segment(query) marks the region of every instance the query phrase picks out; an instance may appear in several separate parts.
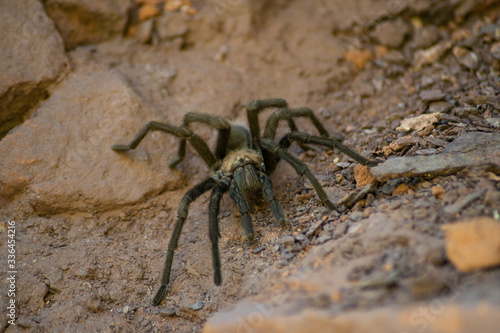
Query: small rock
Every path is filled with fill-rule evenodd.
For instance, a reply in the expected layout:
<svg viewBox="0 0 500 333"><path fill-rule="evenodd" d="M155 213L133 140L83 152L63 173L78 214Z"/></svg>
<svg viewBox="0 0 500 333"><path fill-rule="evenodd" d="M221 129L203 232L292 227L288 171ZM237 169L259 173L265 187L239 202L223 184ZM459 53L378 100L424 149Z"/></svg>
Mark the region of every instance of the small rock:
<svg viewBox="0 0 500 333"><path fill-rule="evenodd" d="M195 311L202 309L204 306L205 305L204 302L200 301L195 303L188 307L191 309Z"/></svg>
<svg viewBox="0 0 500 333"><path fill-rule="evenodd" d="M223 46L222 44L218 51L214 57L215 60L219 62L220 62L224 61L227 57L228 52L228 48L227 45L224 44Z"/></svg>
<svg viewBox="0 0 500 333"><path fill-rule="evenodd" d="M429 102L441 100L445 98L445 94L440 90L438 89L434 89L430 90L423 90L420 94L421 101L425 104L428 104Z"/></svg>
<svg viewBox="0 0 500 333"><path fill-rule="evenodd" d="M423 75L425 76L422 76L420 84L421 84L421 87L427 87L432 85L436 81L434 77Z"/></svg>
<svg viewBox="0 0 500 333"><path fill-rule="evenodd" d="M491 126L498 128L500 128L500 117L490 117L485 119Z"/></svg>
<svg viewBox="0 0 500 333"><path fill-rule="evenodd" d="M500 35L500 24L487 24L482 27L481 32L483 34L488 35L492 37L496 37Z"/></svg>
<svg viewBox="0 0 500 333"><path fill-rule="evenodd" d="M144 21L155 16L157 16L161 14L161 12L159 8L155 4L149 3L145 4L139 8L138 13L138 17L139 21Z"/></svg>
<svg viewBox="0 0 500 333"><path fill-rule="evenodd" d="M500 61L500 42L496 42L498 43L495 43L491 46L490 51L492 55L495 59L499 59Z"/></svg>
<svg viewBox="0 0 500 333"><path fill-rule="evenodd" d="M130 311L130 306L124 306L122 312L126 314L127 313Z"/></svg>
<svg viewBox="0 0 500 333"><path fill-rule="evenodd" d="M414 60L414 66L417 71L422 67L426 65L432 64L439 60L440 57L448 50L452 47L451 41L447 41L438 44L428 49L424 50L420 50L415 53Z"/></svg>
<svg viewBox="0 0 500 333"><path fill-rule="evenodd" d="M372 84L364 82L360 82L354 87L353 88L355 94L358 95L363 98L368 97L374 94L374 88Z"/></svg>
<svg viewBox="0 0 500 333"><path fill-rule="evenodd" d="M338 167L343 168L341 169L347 168L352 164L348 162L340 162L336 164Z"/></svg>
<svg viewBox="0 0 500 333"><path fill-rule="evenodd" d="M255 255L256 254L264 250L265 250L266 246L261 246L257 248L252 251Z"/></svg>
<svg viewBox="0 0 500 333"><path fill-rule="evenodd" d="M291 245L295 243L295 238L293 236L289 235L283 237L279 240L279 244L280 243L284 245Z"/></svg>
<svg viewBox="0 0 500 333"><path fill-rule="evenodd" d="M166 308L158 311L158 314L163 317L170 317L175 315L176 313L176 311L174 309Z"/></svg>
<svg viewBox="0 0 500 333"><path fill-rule="evenodd" d="M360 211L356 211L352 213L349 216L349 220L354 221L358 221L362 219L363 217L363 213Z"/></svg>
<svg viewBox="0 0 500 333"><path fill-rule="evenodd" d="M348 194L344 197L338 202L338 205L344 205L347 207L351 207L355 205L355 204L366 197L369 193L373 192L375 188L373 184L368 184L355 190Z"/></svg>
<svg viewBox="0 0 500 333"><path fill-rule="evenodd" d="M402 183L391 193L394 195L400 195L404 194L409 190L409 186L404 183Z"/></svg>
<svg viewBox="0 0 500 333"><path fill-rule="evenodd" d="M331 239L332 239L331 233L330 235L329 233L324 235L323 235L317 238L319 239L316 240L316 244L322 244L326 242Z"/></svg>
<svg viewBox="0 0 500 333"><path fill-rule="evenodd" d="M479 66L479 59L476 53L473 52L463 47L457 46L453 48L453 54L458 62L462 65L473 71L477 70Z"/></svg>
<svg viewBox="0 0 500 333"><path fill-rule="evenodd" d="M342 236L346 233L348 228L348 224L346 223L342 223L338 225L337 225L334 230L332 236L333 239L336 239L341 237Z"/></svg>
<svg viewBox="0 0 500 333"><path fill-rule="evenodd" d="M289 252L285 252L281 254L281 257L286 260L290 260L294 258L296 255L296 253Z"/></svg>
<svg viewBox="0 0 500 333"><path fill-rule="evenodd" d="M459 271L466 272L496 266L500 264L500 223L489 217L479 217L470 220L457 223L444 225L443 230L445 231L446 251L448 258Z"/></svg>
<svg viewBox="0 0 500 333"><path fill-rule="evenodd" d="M426 141L431 144L438 147L446 147L449 143L446 141L430 136L425 138Z"/></svg>
<svg viewBox="0 0 500 333"><path fill-rule="evenodd" d="M426 156L435 154L439 152L437 149L433 148L427 148L425 149L420 149L416 151L415 152L416 155L422 155Z"/></svg>
<svg viewBox="0 0 500 333"><path fill-rule="evenodd" d="M429 112L434 113L443 113L449 111L453 106L452 104L446 101L434 101L436 102L431 102L429 105Z"/></svg>
<svg viewBox="0 0 500 333"><path fill-rule="evenodd" d="M458 200L453 204L449 205L444 208L444 212L450 215L454 215L460 212L464 209L474 201L480 198L480 193L475 192L477 193L472 193Z"/></svg>
<svg viewBox="0 0 500 333"><path fill-rule="evenodd" d="M372 35L375 39L383 45L388 47L397 49L401 47L403 43L408 32L408 25L401 19L397 19L399 20L393 21L383 22L377 25Z"/></svg>
<svg viewBox="0 0 500 333"><path fill-rule="evenodd" d="M302 234L299 234L295 236L295 239L301 243L307 243L308 240L306 236Z"/></svg>
<svg viewBox="0 0 500 333"><path fill-rule="evenodd" d="M440 185L436 185L431 188L431 192L433 196L439 199L443 197L443 196L446 192Z"/></svg>
<svg viewBox="0 0 500 333"><path fill-rule="evenodd" d="M353 50L349 50L344 54L345 58L355 66L356 70L360 70L364 68L374 57L374 56L373 52L367 49L360 50L352 49Z"/></svg>
<svg viewBox="0 0 500 333"><path fill-rule="evenodd" d="M296 201L301 202L305 202L312 198L314 195L314 194L310 192L308 193L300 194L295 197Z"/></svg>
<svg viewBox="0 0 500 333"><path fill-rule="evenodd" d="M423 299L429 296L435 295L437 293L447 288L446 284L439 278L435 276L425 275L415 279L411 281L411 291L413 295L416 299Z"/></svg>
<svg viewBox="0 0 500 333"><path fill-rule="evenodd" d="M144 44L148 43L151 39L151 35L153 30L153 19L152 19L142 22L137 25L135 32L135 36L140 43Z"/></svg>
<svg viewBox="0 0 500 333"><path fill-rule="evenodd" d="M156 22L156 29L161 40L167 40L173 40L172 39L185 36L189 32L189 28L186 23L185 18L181 15L177 15L173 13L166 13L158 18Z"/></svg>
<svg viewBox="0 0 500 333"><path fill-rule="evenodd" d="M349 226L347 232L349 234L355 234L361 231L363 227L363 224L361 223L356 223Z"/></svg>
<svg viewBox="0 0 500 333"><path fill-rule="evenodd" d="M405 64L407 60L407 59L403 53L399 51L393 50L391 50L382 56L383 59L391 63L400 64Z"/></svg>
<svg viewBox="0 0 500 333"><path fill-rule="evenodd" d="M440 120L440 113L433 113L431 114L423 114L419 116L412 118L407 118L402 120L400 126L395 129L398 131L408 131L415 130L419 131L426 128L427 126L432 125Z"/></svg>
<svg viewBox="0 0 500 333"><path fill-rule="evenodd" d="M376 178L372 176L369 172L369 167L358 164L354 167L354 175L356 182L356 187L359 188L364 186L368 184L374 184L374 186L377 182Z"/></svg>
<svg viewBox="0 0 500 333"><path fill-rule="evenodd" d="M414 37L415 47L419 49L425 49L430 47L438 42L441 37L440 34L440 30L436 26L430 25L432 26L425 27L417 30Z"/></svg>

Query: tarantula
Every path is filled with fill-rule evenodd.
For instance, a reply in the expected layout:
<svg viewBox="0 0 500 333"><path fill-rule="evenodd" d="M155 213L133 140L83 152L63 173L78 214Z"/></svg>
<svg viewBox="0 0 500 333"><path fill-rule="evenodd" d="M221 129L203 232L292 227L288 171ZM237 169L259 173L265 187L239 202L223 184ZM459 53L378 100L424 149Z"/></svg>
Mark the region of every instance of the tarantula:
<svg viewBox="0 0 500 333"><path fill-rule="evenodd" d="M288 108L287 102L282 99L253 100L247 107L247 115L250 132L242 126L230 125L228 121L220 117L196 113L186 113L183 119L183 125L178 127L154 121L147 123L129 144L117 144L112 146L113 150L120 152L135 149L150 130L157 130L169 133L181 138L176 158L169 162L169 167L173 168L185 158L186 140L191 144L215 174L190 189L181 200L178 210L178 215L174 230L169 242L167 255L159 289L153 299L152 304L157 306L165 295L170 278L174 252L177 247L181 231L188 214L189 205L202 194L212 189L209 206L209 236L211 241L215 284L220 285L222 280L220 255L218 242L220 235L218 220L219 206L222 194L227 191L240 211L242 227L247 240L251 242L254 238L254 230L249 212L251 207L242 193L260 190L270 206L274 218L283 226L288 222L280 204L276 198L269 176L275 169L278 162L282 159L289 163L299 175L307 177L313 186L320 201L330 210L338 210L338 206L329 200L324 190L304 162L287 151L293 141L301 145L312 144L335 148L348 155L361 164L371 166L377 163L367 159L344 145L337 139L331 138L326 130L310 108ZM189 125L195 122L207 124L218 130L215 153L212 153L205 141L189 129ZM298 131L294 118L307 117L319 132L319 136L314 136ZM263 110L270 107L279 108L268 117L262 138L260 134L258 114ZM274 141L279 121L285 119L291 131L278 142Z"/></svg>

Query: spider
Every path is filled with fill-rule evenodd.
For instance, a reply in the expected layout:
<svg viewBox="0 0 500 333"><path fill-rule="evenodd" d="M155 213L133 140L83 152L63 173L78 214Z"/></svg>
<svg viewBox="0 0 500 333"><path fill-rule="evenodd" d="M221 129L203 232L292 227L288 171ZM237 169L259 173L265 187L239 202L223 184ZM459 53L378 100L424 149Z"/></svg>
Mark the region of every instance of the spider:
<svg viewBox="0 0 500 333"><path fill-rule="evenodd" d="M220 237L218 218L219 206L223 193L228 191L240 212L243 231L248 241L252 242L254 238L254 231L250 215L250 206L243 193L261 191L264 198L268 203L275 219L284 227L288 222L284 212L275 195L269 176L275 169L278 162L282 159L289 163L299 175L304 176L310 181L320 201L330 210L339 210L338 206L329 200L324 190L304 162L287 151L293 141L300 145L313 144L338 149L363 165L374 166L378 162L371 161L342 144L339 139L331 138L326 130L311 109L305 107L299 108L290 108L284 99L253 100L247 107L247 115L250 131L241 126L233 125L221 117L197 113L187 113L183 118L183 126L174 126L154 121L147 123L129 144L117 144L112 146L113 151L122 152L135 149L149 131L157 130L172 134L180 138L177 156L167 164L170 168L174 168L185 158L186 140L190 143L215 174L190 189L183 197L178 208L178 215L174 230L169 242L166 260L161 279L161 285L151 303L156 306L160 303L166 292L170 277L174 254L184 224L188 215L189 205L206 191L212 190L209 205L209 236L212 247L212 261L214 273L214 283L219 286L222 280L220 255L218 242ZM205 142L189 129L189 125L196 122L206 124L215 128L218 132L214 154ZM299 117L308 118L319 133L318 137L298 131L294 119ZM268 108L278 108L268 117L262 138L261 138L258 117L259 113ZM275 141L276 130L281 120L287 121L290 131L279 142Z"/></svg>

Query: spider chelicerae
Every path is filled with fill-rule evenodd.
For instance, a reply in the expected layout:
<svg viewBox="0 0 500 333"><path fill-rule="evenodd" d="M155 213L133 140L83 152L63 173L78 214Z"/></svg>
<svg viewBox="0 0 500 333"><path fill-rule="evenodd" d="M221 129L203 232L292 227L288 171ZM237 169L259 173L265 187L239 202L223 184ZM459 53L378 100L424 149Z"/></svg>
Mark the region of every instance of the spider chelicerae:
<svg viewBox="0 0 500 333"><path fill-rule="evenodd" d="M283 226L287 224L287 219L281 206L275 195L269 176L275 169L278 162L282 159L289 163L299 175L306 177L313 186L320 201L330 210L339 210L336 204L329 200L321 185L305 164L287 150L294 141L300 145L313 144L338 149L363 165L374 166L378 162L371 161L341 143L339 139L332 138L310 108L289 108L285 99L267 99L252 101L247 107L247 115L250 131L241 126L231 124L221 117L197 113L188 113L184 116L182 126L174 126L154 121L147 123L129 144L117 144L112 146L113 150L120 152L135 149L150 130L157 130L172 134L181 138L176 158L169 162L169 167L173 168L185 158L186 140L191 144L215 174L193 187L183 196L178 209L178 215L174 230L169 242L167 255L159 289L153 299L153 305L158 305L164 296L169 282L174 254L184 224L188 215L189 204L207 191L212 189L209 206L209 237L211 241L215 284L220 285L222 280L220 255L218 242L220 237L218 218L219 206L223 193L228 192L240 211L242 228L247 240L252 243L254 236L254 231L250 215L250 206L244 195L245 192L261 191L263 197L268 203L275 219ZM214 154L203 139L189 129L189 125L196 122L206 124L215 128L218 133ZM319 133L319 137L298 131L294 118L308 118ZM258 114L266 108L278 108L269 116L262 137L260 133ZM290 131L279 142L275 141L277 127L281 120L287 121Z"/></svg>

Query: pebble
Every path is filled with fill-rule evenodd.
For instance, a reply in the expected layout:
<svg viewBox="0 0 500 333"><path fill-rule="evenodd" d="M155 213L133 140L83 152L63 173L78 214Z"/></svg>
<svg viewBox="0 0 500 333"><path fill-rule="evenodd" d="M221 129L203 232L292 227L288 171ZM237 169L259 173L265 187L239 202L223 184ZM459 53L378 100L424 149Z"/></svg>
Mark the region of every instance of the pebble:
<svg viewBox="0 0 500 333"><path fill-rule="evenodd" d="M348 224L346 223L342 223L337 226L336 227L333 232L332 238L335 239L342 237L347 231L348 227Z"/></svg>
<svg viewBox="0 0 500 333"><path fill-rule="evenodd" d="M317 244L321 244L326 242L331 239L332 239L332 235L328 233L328 234L323 235L317 238L316 243Z"/></svg>
<svg viewBox="0 0 500 333"><path fill-rule="evenodd" d="M407 193L408 189L409 191L409 186L404 183L401 183L392 193L392 195L401 195Z"/></svg>
<svg viewBox="0 0 500 333"><path fill-rule="evenodd" d="M468 206L471 203L476 200L480 198L480 194L478 193L473 193L468 195L467 195L453 204L449 205L444 208L444 212L450 215L454 215L458 213Z"/></svg>
<svg viewBox="0 0 500 333"><path fill-rule="evenodd" d="M336 164L339 167L345 169L343 168L347 168L352 164L348 162L340 162Z"/></svg>
<svg viewBox="0 0 500 333"><path fill-rule="evenodd" d="M415 53L414 59L414 63L415 69L419 70L421 67L435 63L444 53L452 47L451 41L444 41L446 42L439 43L432 47L428 49L424 50L420 50Z"/></svg>
<svg viewBox="0 0 500 333"><path fill-rule="evenodd" d="M359 188L369 184L376 184L377 182L376 178L372 176L369 172L369 167L358 164L353 169L354 173L354 177L356 181L356 187Z"/></svg>
<svg viewBox="0 0 500 333"><path fill-rule="evenodd" d="M414 40L416 48L421 49L425 49L430 47L435 44L439 41L441 37L439 29L435 26L431 25L432 26L425 27L417 30L415 34Z"/></svg>
<svg viewBox="0 0 500 333"><path fill-rule="evenodd" d="M433 148L427 148L425 149L420 149L416 151L415 152L416 155L421 155L426 156L435 154L439 152L437 149Z"/></svg>
<svg viewBox="0 0 500 333"><path fill-rule="evenodd" d="M373 52L367 49L360 50L352 49L351 49L344 53L345 58L349 61L355 66L356 70L360 70L364 68L374 57L374 56Z"/></svg>
<svg viewBox="0 0 500 333"><path fill-rule="evenodd" d="M166 308L164 309L160 309L158 312L159 315L163 317L170 317L176 314L175 310L174 309Z"/></svg>
<svg viewBox="0 0 500 333"><path fill-rule="evenodd" d="M477 70L479 66L479 59L476 53L465 48L463 47L457 46L453 48L452 52L457 61L462 65L473 71Z"/></svg>
<svg viewBox="0 0 500 333"><path fill-rule="evenodd" d="M265 250L266 246L261 246L257 248L252 251L255 255L256 254L264 250Z"/></svg>
<svg viewBox="0 0 500 333"><path fill-rule="evenodd" d="M434 101L436 102L431 102L429 105L429 112L431 113L440 112L438 113L443 113L449 111L453 106L452 104L446 101Z"/></svg>
<svg viewBox="0 0 500 333"><path fill-rule="evenodd" d="M443 187L439 186L441 185L436 185L431 188L431 192L433 196L439 199L443 197L443 196L446 192Z"/></svg>
<svg viewBox="0 0 500 333"><path fill-rule="evenodd" d="M356 212L352 212L349 216L349 220L354 221L358 221L362 219L363 217L363 213L360 211L354 211Z"/></svg>
<svg viewBox="0 0 500 333"><path fill-rule="evenodd" d="M296 255L296 253L286 252L285 252L281 254L281 257L286 260L288 260L293 259Z"/></svg>
<svg viewBox="0 0 500 333"><path fill-rule="evenodd" d="M295 238L293 236L287 235L288 236L284 236L279 240L279 244L280 243L284 245L291 245L295 243Z"/></svg>
<svg viewBox="0 0 500 333"><path fill-rule="evenodd" d="M447 141L443 140L430 136L425 138L426 141L431 144L438 147L445 147L449 144Z"/></svg>
<svg viewBox="0 0 500 333"><path fill-rule="evenodd" d="M295 236L295 239L300 242L302 243L306 243L308 240L306 236L302 234L299 234Z"/></svg>
<svg viewBox="0 0 500 333"><path fill-rule="evenodd" d="M383 22L377 25L372 35L377 41L386 46L392 48L396 49L401 47L404 42L406 36L408 32L408 27L406 23L401 19L395 21L391 21Z"/></svg>
<svg viewBox="0 0 500 333"><path fill-rule="evenodd" d="M446 284L442 280L435 276L424 275L424 276L415 279L411 281L411 289L410 287L411 292L416 299L423 299L432 295L434 295L439 292L446 289Z"/></svg>
<svg viewBox="0 0 500 333"><path fill-rule="evenodd" d="M421 101L426 104L433 101L437 101L441 100L445 98L445 93L438 89L432 89L430 90L423 90L420 94Z"/></svg>
<svg viewBox="0 0 500 333"><path fill-rule="evenodd" d="M402 120L400 126L395 129L398 131L408 131L415 130L419 131L439 121L441 117L441 113L433 113L431 114L423 114L419 116L411 118L407 118Z"/></svg>
<svg viewBox="0 0 500 333"><path fill-rule="evenodd" d="M498 43L495 43L491 46L490 51L494 58L499 59L500 59L500 42L496 42Z"/></svg>
<svg viewBox="0 0 500 333"><path fill-rule="evenodd" d="M205 305L204 302L200 301L201 302L197 302L191 305L189 308L195 311L202 309L204 306Z"/></svg>

